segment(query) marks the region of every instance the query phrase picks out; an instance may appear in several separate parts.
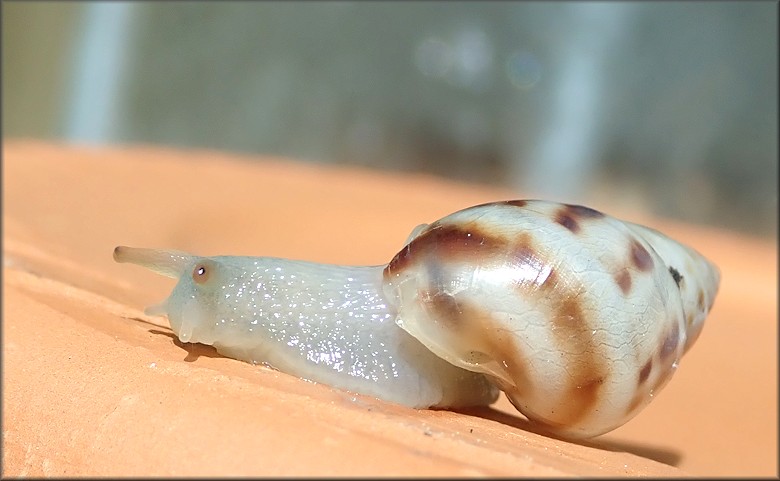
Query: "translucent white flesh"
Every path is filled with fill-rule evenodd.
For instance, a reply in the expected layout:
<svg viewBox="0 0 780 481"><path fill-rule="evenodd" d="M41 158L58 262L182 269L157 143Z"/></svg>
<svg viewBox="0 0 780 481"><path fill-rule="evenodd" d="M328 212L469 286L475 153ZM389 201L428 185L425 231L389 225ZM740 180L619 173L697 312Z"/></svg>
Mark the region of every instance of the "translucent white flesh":
<svg viewBox="0 0 780 481"><path fill-rule="evenodd" d="M415 407L450 407L489 404L497 398L497 391L484 376L458 368L439 358L395 324L395 313L385 301L382 292L382 267L344 267L281 259L226 256L204 258L163 251L144 250L136 252L123 247L120 256L123 261L136 262L158 272L171 272L179 268L180 280L171 295L162 305L173 329L183 341L211 344L223 355L253 363L267 363L281 371L314 381ZM193 281L192 270L203 265L211 271L208 280L203 284Z"/></svg>

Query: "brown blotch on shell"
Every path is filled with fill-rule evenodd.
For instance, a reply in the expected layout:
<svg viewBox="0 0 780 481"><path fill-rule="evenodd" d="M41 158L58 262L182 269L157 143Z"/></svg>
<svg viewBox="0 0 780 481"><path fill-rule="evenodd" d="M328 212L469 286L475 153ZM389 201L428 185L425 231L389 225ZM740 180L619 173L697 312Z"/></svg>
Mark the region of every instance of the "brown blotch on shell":
<svg viewBox="0 0 780 481"><path fill-rule="evenodd" d="M705 306L704 292L701 289L698 291L697 300L697 306L700 311L705 311L706 304Z"/></svg>
<svg viewBox="0 0 780 481"><path fill-rule="evenodd" d="M593 398L595 400L598 391L605 381L604 376L597 375L597 376L589 378L588 380L581 384L575 387L575 388L581 397Z"/></svg>
<svg viewBox="0 0 780 481"><path fill-rule="evenodd" d="M598 211L585 206L570 204L563 204L562 208L555 213L554 220L556 222L575 234L579 233L581 229L579 220L586 219L600 218L604 216L604 214Z"/></svg>
<svg viewBox="0 0 780 481"><path fill-rule="evenodd" d="M511 199L513 200L498 201L488 202L474 205L463 210L459 212L493 206L497 206L504 205L518 207L526 207L529 201L524 199Z"/></svg>
<svg viewBox="0 0 780 481"><path fill-rule="evenodd" d="M652 269L654 265L653 260L649 253L644 246L635 239L632 239L630 245L630 258L633 265L641 271L648 271Z"/></svg>
<svg viewBox="0 0 780 481"><path fill-rule="evenodd" d="M556 413L557 422L571 426L575 425L589 414L594 406L598 403L599 393L605 379L603 375L600 375L598 369L594 369L589 371L583 372L579 378L584 380L570 385L564 398L570 400L564 413Z"/></svg>
<svg viewBox="0 0 780 481"><path fill-rule="evenodd" d="M678 288L679 288L683 279L683 277L679 272L678 270L673 267L669 267L669 271L673 278Z"/></svg>
<svg viewBox="0 0 780 481"><path fill-rule="evenodd" d="M556 273L550 262L543 258L542 254L537 250L533 244L531 234L524 232L515 237L513 244L508 245L509 254L506 258L509 265L517 272L522 272L526 273L532 271L536 272L537 276L533 279L529 279L523 278L517 285L523 292L527 289L535 290L539 288L549 289L554 288L557 284L557 278Z"/></svg>
<svg viewBox="0 0 780 481"><path fill-rule="evenodd" d="M511 247L511 256L510 261L513 266L516 265L536 264L542 262L539 258L528 234L522 233L516 238L515 242Z"/></svg>
<svg viewBox="0 0 780 481"><path fill-rule="evenodd" d="M561 210L556 213L554 220L555 222L561 225L573 233L577 234L580 230L580 227L577 221L565 210Z"/></svg>
<svg viewBox="0 0 780 481"><path fill-rule="evenodd" d="M679 333L677 328L672 328L667 334L662 342L661 349L659 353L660 359L663 361L676 352L679 342Z"/></svg>
<svg viewBox="0 0 780 481"><path fill-rule="evenodd" d="M623 268L614 277L617 284L623 293L625 296L630 292L632 285L632 280L630 272L627 269Z"/></svg>
<svg viewBox="0 0 780 481"><path fill-rule="evenodd" d="M559 305L556 315L553 318L553 322L557 329L570 330L564 335L568 336L573 334L580 335L582 334L582 330L581 326L584 320L583 317L583 313L579 302L574 298L567 296ZM571 332L572 329L577 332Z"/></svg>
<svg viewBox="0 0 780 481"><path fill-rule="evenodd" d="M604 217L603 213L594 209L585 206L573 204L564 204L566 209L570 215L575 217L586 218L597 218Z"/></svg>
<svg viewBox="0 0 780 481"><path fill-rule="evenodd" d="M513 206L518 207L525 207L529 201L525 200L509 200L504 202L504 204Z"/></svg>
<svg viewBox="0 0 780 481"><path fill-rule="evenodd" d="M653 362L650 358L640 371L638 378L638 386L640 386L646 382L648 378L651 371L652 372Z"/></svg>

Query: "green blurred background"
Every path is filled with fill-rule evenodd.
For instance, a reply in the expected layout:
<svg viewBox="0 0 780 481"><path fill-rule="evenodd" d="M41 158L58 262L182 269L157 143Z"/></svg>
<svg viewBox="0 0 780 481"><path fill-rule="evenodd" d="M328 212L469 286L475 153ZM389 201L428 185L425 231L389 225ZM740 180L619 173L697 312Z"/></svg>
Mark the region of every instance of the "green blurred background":
<svg viewBox="0 0 780 481"><path fill-rule="evenodd" d="M776 238L778 197L778 6L776 2L288 2L2 2L2 105L4 138L33 138L83 144L149 144L290 156L308 162L357 164L379 169L424 172L476 182L508 186L522 195L580 203L594 198L641 208L656 214Z"/></svg>

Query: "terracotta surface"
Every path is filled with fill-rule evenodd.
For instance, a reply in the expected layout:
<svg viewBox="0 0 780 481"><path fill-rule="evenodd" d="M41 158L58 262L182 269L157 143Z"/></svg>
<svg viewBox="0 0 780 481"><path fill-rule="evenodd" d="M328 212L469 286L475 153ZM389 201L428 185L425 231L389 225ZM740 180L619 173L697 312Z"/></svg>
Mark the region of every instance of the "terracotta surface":
<svg viewBox="0 0 780 481"><path fill-rule="evenodd" d="M142 315L143 308L166 297L174 282L137 267L112 262L112 249L117 245L175 248L201 254L267 255L346 264L385 264L402 244L413 227L475 203L522 196L504 190L446 182L434 178L304 164L282 159L237 157L221 153L142 148L89 149L16 141L3 144L3 476L124 475L498 475L503 476L622 475L777 475L777 247L774 242L652 218L599 202L590 206L652 226L694 246L721 266L723 279L715 307L697 344L683 360L674 379L648 408L622 428L588 442L572 443L535 435L504 397L492 408L458 412L408 409L218 356L210 347L179 344L162 318Z"/></svg>

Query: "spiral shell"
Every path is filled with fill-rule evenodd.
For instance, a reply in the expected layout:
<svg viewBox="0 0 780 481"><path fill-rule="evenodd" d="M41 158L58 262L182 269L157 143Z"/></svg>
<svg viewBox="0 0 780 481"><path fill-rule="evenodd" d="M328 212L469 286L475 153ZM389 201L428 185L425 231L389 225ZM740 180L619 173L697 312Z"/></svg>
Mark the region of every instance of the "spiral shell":
<svg viewBox="0 0 780 481"><path fill-rule="evenodd" d="M612 430L638 413L671 378L682 355L698 335L715 296L719 281L718 269L698 253L649 228L624 222L586 207L531 200L519 200L486 204L464 209L418 230L417 234L384 269L385 296L397 310L396 323L440 357L459 367L488 375L522 413L551 432L570 437L590 437Z"/></svg>

